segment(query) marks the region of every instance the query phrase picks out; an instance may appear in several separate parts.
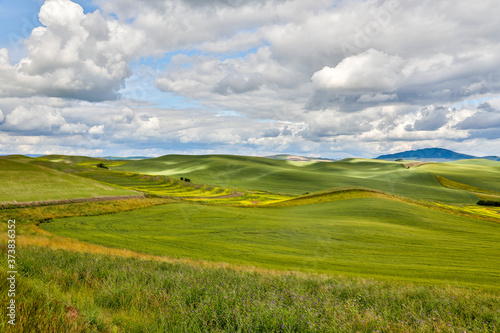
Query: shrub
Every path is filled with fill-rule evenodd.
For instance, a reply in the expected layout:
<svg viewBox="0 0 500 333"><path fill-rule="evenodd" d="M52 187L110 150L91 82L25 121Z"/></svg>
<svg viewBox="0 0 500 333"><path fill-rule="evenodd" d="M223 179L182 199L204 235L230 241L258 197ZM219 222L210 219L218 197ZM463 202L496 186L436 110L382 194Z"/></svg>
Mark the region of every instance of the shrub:
<svg viewBox="0 0 500 333"><path fill-rule="evenodd" d="M500 207L500 201L484 200L479 200L477 203L477 205L488 206Z"/></svg>
<svg viewBox="0 0 500 333"><path fill-rule="evenodd" d="M96 166L100 168L108 169L108 170L110 169L103 164L105 163L98 163Z"/></svg>

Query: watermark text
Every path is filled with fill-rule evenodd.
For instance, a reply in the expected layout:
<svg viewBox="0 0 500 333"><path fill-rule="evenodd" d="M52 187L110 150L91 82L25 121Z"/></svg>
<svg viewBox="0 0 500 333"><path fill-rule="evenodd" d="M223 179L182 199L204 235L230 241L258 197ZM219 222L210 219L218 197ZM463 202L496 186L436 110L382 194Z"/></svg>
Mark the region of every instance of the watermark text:
<svg viewBox="0 0 500 333"><path fill-rule="evenodd" d="M11 325L15 325L16 317L16 278L17 274L16 265L16 220L9 220L7 226L8 238L7 253L8 275L7 279L8 283L8 298L7 311L8 323Z"/></svg>

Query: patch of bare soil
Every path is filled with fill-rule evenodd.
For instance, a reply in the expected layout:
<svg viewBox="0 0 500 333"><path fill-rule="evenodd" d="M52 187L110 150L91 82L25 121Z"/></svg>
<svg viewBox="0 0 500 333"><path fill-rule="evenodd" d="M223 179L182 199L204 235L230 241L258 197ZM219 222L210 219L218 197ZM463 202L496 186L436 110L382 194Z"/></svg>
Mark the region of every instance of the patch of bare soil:
<svg viewBox="0 0 500 333"><path fill-rule="evenodd" d="M416 167L426 164L431 163L435 163L433 162L413 162L411 163L407 163L403 164L404 167L408 169L412 167Z"/></svg>

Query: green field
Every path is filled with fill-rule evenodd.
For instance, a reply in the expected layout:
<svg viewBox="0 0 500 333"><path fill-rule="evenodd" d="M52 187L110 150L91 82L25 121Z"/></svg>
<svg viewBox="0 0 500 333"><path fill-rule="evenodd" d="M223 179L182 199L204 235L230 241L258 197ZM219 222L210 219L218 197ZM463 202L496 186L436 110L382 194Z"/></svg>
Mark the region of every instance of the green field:
<svg viewBox="0 0 500 333"><path fill-rule="evenodd" d="M458 182L492 191L500 192L500 162L480 160L470 160L451 163L445 163L427 164L419 167L426 171L434 173Z"/></svg>
<svg viewBox="0 0 500 333"><path fill-rule="evenodd" d="M19 258L19 272L24 278L18 281L18 304L22 304L15 329L6 326L5 321L0 321L0 330L8 332L136 332L318 332L344 333L365 332L497 332L500 321L500 296L482 290L445 286L425 286L394 281L387 282L365 279L328 276L275 275L264 272L248 272L220 267L204 267L182 263L174 263L50 249L30 246L23 248ZM0 302L7 304L7 273L0 271ZM2 307L1 314L6 316Z"/></svg>
<svg viewBox="0 0 500 333"><path fill-rule="evenodd" d="M332 188L357 187L369 188L420 200L437 201L451 203L461 203L474 204L478 201L476 196L466 191L451 190L442 186L434 176L433 171L429 172L423 166L407 169L399 162L359 159L347 159L336 162L301 163L278 160L273 160L264 158L218 155L198 156L194 157L175 155L169 155L160 158L127 162L111 169L154 175L168 175L187 176L195 182L212 185L242 189L273 191L296 195ZM482 182L488 182L490 174L499 174L500 162L499 167L485 166L473 166L473 174ZM453 170L462 166L447 165L446 168Z"/></svg>
<svg viewBox="0 0 500 333"><path fill-rule="evenodd" d="M347 159L336 162L303 163L252 157L218 155L196 156L169 155L160 158L134 161L110 161L110 170L88 168L89 161L83 158L41 157L39 161L61 162L73 165L73 174L152 194L188 199L198 198L198 204L177 203L113 215L55 220L41 226L46 231L92 243L157 255L262 266L266 268L364 276L372 276L444 283L461 283L494 287L499 279L500 255L498 223L492 222L498 214L495 210L472 206L479 200L477 189L496 194L496 177L500 177L500 163L476 161L415 165L386 161L359 159ZM237 198L217 198L232 193L241 191ZM194 183L180 182L179 177L190 177ZM368 190L346 192L346 188L364 188Z"/></svg>
<svg viewBox="0 0 500 333"><path fill-rule="evenodd" d="M452 215L401 202L375 198L361 198L350 200L303 206L279 208L238 208L182 204L172 204L114 215L79 218L57 219L42 225L43 229L59 235L76 238L83 241L121 248L126 248L145 253L181 258L201 259L220 262L255 265L271 269L284 269L336 274L406 279L429 282L474 284L497 288L500 277L500 236L497 224Z"/></svg>
<svg viewBox="0 0 500 333"><path fill-rule="evenodd" d="M52 169L32 164L32 159L24 157L15 156L13 157L0 157L0 182L1 186L0 197L0 203L33 202L88 198L116 196L129 196L140 195L136 192L132 191L107 183L94 181Z"/></svg>
<svg viewBox="0 0 500 333"><path fill-rule="evenodd" d="M500 163L481 160L420 164L361 159L347 159L335 162L293 162L263 158L220 155L192 156L170 155L154 159L114 161L78 156L51 155L37 158L10 156L0 158L2 220L19 220L20 265L21 285L30 296L22 295L26 320L17 331L78 332L247 332L456 332L460 331L497 332L500 322L500 209L476 205L479 199L496 200L500 197ZM134 199L110 198L106 201L80 203L77 199L131 195L140 195ZM51 206L30 206L30 202L43 201ZM25 209L8 205L25 201ZM107 168L97 167L102 162Z"/></svg>

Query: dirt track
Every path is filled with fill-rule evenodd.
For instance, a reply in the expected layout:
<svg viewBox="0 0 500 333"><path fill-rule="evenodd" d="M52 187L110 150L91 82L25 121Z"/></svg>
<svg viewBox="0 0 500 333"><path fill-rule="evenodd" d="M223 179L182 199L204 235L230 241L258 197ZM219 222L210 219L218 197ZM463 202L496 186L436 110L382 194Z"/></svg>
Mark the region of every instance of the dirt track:
<svg viewBox="0 0 500 333"><path fill-rule="evenodd" d="M121 200L141 198L145 197L144 193L132 196L110 196L98 197L86 198L66 199L47 201L18 202L4 203L0 203L0 209L15 208L27 207L52 205L63 204L75 203L94 202L106 201Z"/></svg>
<svg viewBox="0 0 500 333"><path fill-rule="evenodd" d="M403 164L404 167L408 169L411 167L416 167L426 164L431 163L435 163L433 162L411 162L413 163L409 163Z"/></svg>
<svg viewBox="0 0 500 333"><path fill-rule="evenodd" d="M159 196L163 198L164 198L180 200L185 199L193 199L202 200L219 199L223 199L239 197L243 195L243 193L239 192L233 192L230 194L221 196L207 197L181 197L163 196Z"/></svg>
<svg viewBox="0 0 500 333"><path fill-rule="evenodd" d="M132 196L114 196L98 197L86 198L66 199L47 201L18 202L4 203L0 203L0 209L19 208L28 207L45 206L62 204L79 203L92 202L109 201L142 198L146 197L145 193ZM190 199L202 200L221 199L233 198L242 196L244 194L240 192L233 192L230 194L221 196L209 197L184 197L162 196L155 196L161 198L177 200Z"/></svg>

